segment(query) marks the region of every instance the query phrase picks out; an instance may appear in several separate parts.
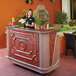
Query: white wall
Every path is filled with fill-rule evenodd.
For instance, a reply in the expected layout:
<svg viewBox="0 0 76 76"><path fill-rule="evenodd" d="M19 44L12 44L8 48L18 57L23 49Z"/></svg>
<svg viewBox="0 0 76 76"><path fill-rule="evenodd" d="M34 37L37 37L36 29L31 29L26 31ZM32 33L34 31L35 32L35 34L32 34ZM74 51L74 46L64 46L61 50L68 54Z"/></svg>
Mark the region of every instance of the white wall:
<svg viewBox="0 0 76 76"><path fill-rule="evenodd" d="M71 18L70 15L70 0L62 0L62 12L68 13L67 14L68 20L69 22Z"/></svg>

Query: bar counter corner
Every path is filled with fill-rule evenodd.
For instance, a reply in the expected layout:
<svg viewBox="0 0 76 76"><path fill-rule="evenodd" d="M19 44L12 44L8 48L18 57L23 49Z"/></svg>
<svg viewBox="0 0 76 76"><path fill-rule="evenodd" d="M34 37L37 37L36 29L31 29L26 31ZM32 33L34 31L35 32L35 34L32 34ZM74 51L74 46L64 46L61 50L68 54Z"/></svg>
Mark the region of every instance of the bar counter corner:
<svg viewBox="0 0 76 76"><path fill-rule="evenodd" d="M15 27L9 26L11 27L7 27L7 58L14 63L27 68L33 70L42 74L44 74L49 72L55 69L59 66L59 61L60 57L59 50L59 36L57 35L55 30L50 29L46 30L38 30L27 28L23 29L25 28L21 28Z"/></svg>

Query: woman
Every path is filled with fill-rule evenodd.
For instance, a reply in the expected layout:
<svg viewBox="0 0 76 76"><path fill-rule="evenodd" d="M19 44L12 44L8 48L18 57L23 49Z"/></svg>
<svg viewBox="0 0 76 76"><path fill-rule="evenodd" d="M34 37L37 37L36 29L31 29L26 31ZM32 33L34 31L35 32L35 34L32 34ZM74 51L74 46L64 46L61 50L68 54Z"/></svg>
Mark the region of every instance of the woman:
<svg viewBox="0 0 76 76"><path fill-rule="evenodd" d="M27 13L25 14L27 15L22 18L25 19L24 29L25 27L34 28L35 20L33 16L33 13L32 9L28 9Z"/></svg>

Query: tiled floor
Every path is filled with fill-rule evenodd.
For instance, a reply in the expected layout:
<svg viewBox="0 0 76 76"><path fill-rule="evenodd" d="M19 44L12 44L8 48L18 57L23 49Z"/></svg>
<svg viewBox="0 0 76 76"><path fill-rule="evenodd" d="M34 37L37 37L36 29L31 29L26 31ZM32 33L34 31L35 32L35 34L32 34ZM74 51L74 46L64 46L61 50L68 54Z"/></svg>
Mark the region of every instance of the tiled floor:
<svg viewBox="0 0 76 76"><path fill-rule="evenodd" d="M7 50L5 47L4 49L0 49L0 76L76 76L76 59L73 59L73 56L69 56L65 57L67 56L62 56L60 59L60 64L59 68L58 68L51 72L47 74L43 75L37 73L33 71L29 70L25 68L23 68L10 62L6 57L6 50Z"/></svg>

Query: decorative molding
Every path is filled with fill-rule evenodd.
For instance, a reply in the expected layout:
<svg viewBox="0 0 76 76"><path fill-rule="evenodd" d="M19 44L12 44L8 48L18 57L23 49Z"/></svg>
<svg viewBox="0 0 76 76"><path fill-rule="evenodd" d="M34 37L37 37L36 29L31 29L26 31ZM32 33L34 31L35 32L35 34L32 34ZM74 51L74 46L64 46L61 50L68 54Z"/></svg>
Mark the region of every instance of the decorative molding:
<svg viewBox="0 0 76 76"><path fill-rule="evenodd" d="M19 50L15 50L18 52L23 53L29 55L34 51L31 50L30 52L26 52Z"/></svg>
<svg viewBox="0 0 76 76"><path fill-rule="evenodd" d="M14 33L12 33L11 36L12 38L14 35Z"/></svg>
<svg viewBox="0 0 76 76"><path fill-rule="evenodd" d="M27 41L23 40L20 40L18 44L20 44L17 46L21 49L19 50L25 50L27 46ZM23 48L23 46L24 46L24 47Z"/></svg>
<svg viewBox="0 0 76 76"><path fill-rule="evenodd" d="M14 40L18 38L20 39L24 39L29 40L29 38L25 38L17 36L16 36Z"/></svg>
<svg viewBox="0 0 76 76"><path fill-rule="evenodd" d="M32 58L30 58L17 54L13 54L16 56L24 58L28 60L33 60L36 56L37 55L33 55Z"/></svg>
<svg viewBox="0 0 76 76"><path fill-rule="evenodd" d="M35 33L33 32L33 33L30 33L31 32L17 31L17 30L16 31L11 29L9 32L11 33L9 35L10 38L9 39L10 40L10 46L9 47L10 47L10 56L19 60L21 60L19 56L21 55L22 58L25 58L22 61L29 63L29 64L36 65L36 66L39 66L39 51L38 51L38 33ZM15 53L17 56L15 56ZM11 32L11 31L13 31ZM35 56L35 55L37 55ZM31 57L33 57L31 58ZM13 50L12 50L13 49ZM17 55L18 54L18 55ZM18 56L18 57L17 56ZM35 59L34 58L35 58ZM34 60L33 59L34 59ZM33 60L33 61L32 60Z"/></svg>
<svg viewBox="0 0 76 76"><path fill-rule="evenodd" d="M29 68L30 69L38 72L42 74L45 74L59 67L59 58L58 60L55 64L47 68L43 68L30 64L16 59L8 56L6 57L9 58L10 61L21 66L26 67L24 68Z"/></svg>
<svg viewBox="0 0 76 76"><path fill-rule="evenodd" d="M20 32L14 31L12 32L16 34L22 34L20 35L24 34L22 35L27 35L31 36L33 34L27 33Z"/></svg>

